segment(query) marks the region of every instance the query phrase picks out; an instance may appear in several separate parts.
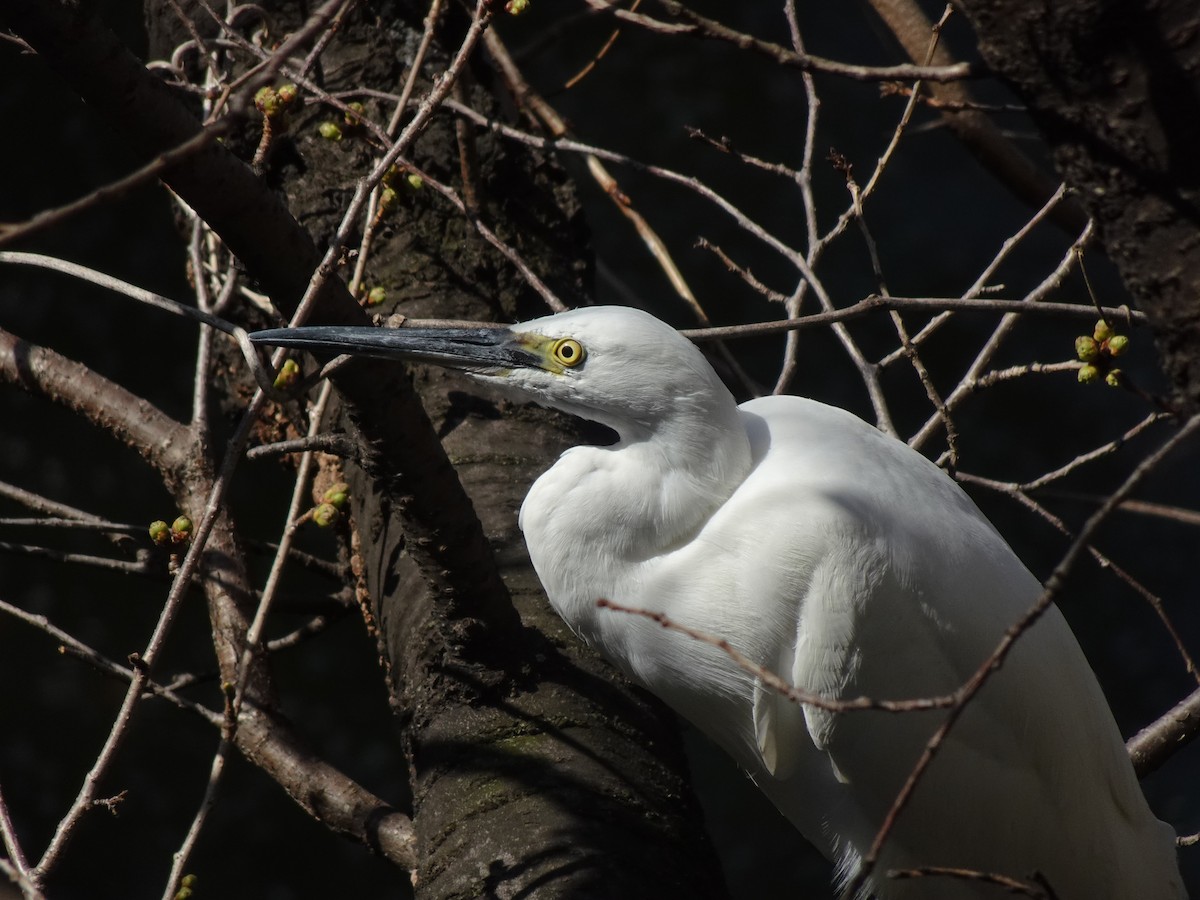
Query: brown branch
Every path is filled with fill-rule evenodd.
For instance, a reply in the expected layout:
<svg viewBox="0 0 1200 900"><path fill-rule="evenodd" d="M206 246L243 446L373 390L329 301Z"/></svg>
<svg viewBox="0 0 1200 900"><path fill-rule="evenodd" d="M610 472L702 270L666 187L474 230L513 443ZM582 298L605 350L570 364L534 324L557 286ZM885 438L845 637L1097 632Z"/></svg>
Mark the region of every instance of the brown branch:
<svg viewBox="0 0 1200 900"><path fill-rule="evenodd" d="M1101 569L1112 574L1135 592L1150 606L1165 628L1184 664L1185 670L1200 683L1200 672L1165 608L1161 598L1148 589L1123 568L1093 546L1089 545L1088 552ZM979 486L996 491L1014 500L1040 517L1060 533L1069 538L1074 536L1061 518L1053 514L1027 494L1022 486L1014 483L1005 483L959 471L954 474L958 481ZM1129 501L1124 501L1115 508L1119 512Z"/></svg>
<svg viewBox="0 0 1200 900"><path fill-rule="evenodd" d="M73 90L100 114L144 163L184 145L202 133L203 127L177 95L154 75L93 15L64 0L12 0L0 8L0 20L32 45L46 65L64 79ZM217 232L280 308L290 308L304 292L319 256L309 236L268 186L220 143L209 143L160 174L163 181ZM328 282L322 296L322 313L338 323L364 322L360 308L349 299L339 284Z"/></svg>
<svg viewBox="0 0 1200 900"><path fill-rule="evenodd" d="M858 869L842 890L842 897L854 897L874 868L882 847L921 779L940 750L950 732L972 700L1003 664L1021 636L1041 618L1061 591L1068 574L1081 554L1085 552L1094 534L1111 513L1128 495L1163 459L1200 429L1200 415L1192 417L1180 430L1141 461L1102 507L1089 518L1045 583L1042 594L1020 619L1009 628L991 655L979 668L966 685L960 702L949 709L945 720L929 740L920 758L893 802Z"/></svg>
<svg viewBox="0 0 1200 900"><path fill-rule="evenodd" d="M1200 735L1200 688L1190 694L1157 720L1144 728L1127 741L1126 746L1138 777L1143 777L1156 770L1184 746Z"/></svg>
<svg viewBox="0 0 1200 900"><path fill-rule="evenodd" d="M403 373L393 365L348 366L335 380L340 392L360 411L389 409L388 416L358 416L358 425L378 459L390 460L380 486L393 494L411 532L409 548L436 595L447 598L472 597L470 619L489 615L498 634L518 626L488 546L467 498ZM313 320L326 324L367 324L366 315L334 274L345 239L353 229L370 188L359 191L324 258L306 231L283 205L279 196L220 144L213 144L181 161L162 178L221 238L281 310L291 314L307 294ZM0 16L91 105L100 111L137 152L152 157L193 138L201 127L185 106L93 17L63 0L14 0L0 9ZM446 73L419 105L416 113L370 178L377 181L421 132L446 97L486 22L478 21Z"/></svg>
<svg viewBox="0 0 1200 900"><path fill-rule="evenodd" d="M912 698L896 700L879 700L864 696L845 699L818 694L790 685L777 674L753 662L725 639L684 625L661 613L620 604L601 598L596 601L597 607L647 619L668 630L674 631L715 648L725 654L742 670L763 682L767 687L795 703L812 706L837 713L870 710L898 713L951 708L960 702L959 692L935 697Z"/></svg>
<svg viewBox="0 0 1200 900"><path fill-rule="evenodd" d="M674 17L687 20L683 23L671 23L618 7L609 0L584 0L592 9L638 25L655 33L667 35L684 35L720 41L767 57L784 66L806 72L824 72L863 81L911 81L919 79L943 81L980 77L985 73L979 66L963 63L946 66L899 65L884 67L860 66L797 52L777 44L732 29L720 22L697 14L679 2L660 0L660 4Z"/></svg>
<svg viewBox="0 0 1200 900"><path fill-rule="evenodd" d="M681 329L680 333L694 341L701 341L767 335L806 328L824 326L861 317L874 312L892 310L930 312L944 311L986 313L996 315L1011 313L1058 316L1094 320L1097 314L1093 307L1068 303L1032 303L1022 300L942 298L887 297L872 295L850 306L826 312L811 314L800 318L722 327L691 329ZM1144 324L1146 320L1144 314L1124 308L1106 307L1104 313L1118 316L1124 321L1127 316L1131 323Z"/></svg>
<svg viewBox="0 0 1200 900"><path fill-rule="evenodd" d="M948 878L994 885L1004 888L1007 893L1020 894L1040 900L1056 900L1057 896L1048 884L1035 884L999 874L960 868L949 867L927 866L913 869L890 870L886 873L889 878L898 880L920 878Z"/></svg>
<svg viewBox="0 0 1200 900"><path fill-rule="evenodd" d="M986 113L979 109L968 86L960 81L930 83L926 87L946 126L981 165L1023 202L1035 208L1042 206L1058 187L1058 179L1042 170L996 127ZM932 23L914 0L867 0L895 37L911 60L943 68L959 64L944 46L939 46L932 55L928 55L928 37ZM1077 203L1067 202L1056 206L1051 215L1052 219L1071 234L1076 234L1086 225L1087 215Z"/></svg>
<svg viewBox="0 0 1200 900"><path fill-rule="evenodd" d="M247 459L258 459L289 454L316 451L332 454L341 458L357 460L359 456L358 446L352 438L343 433L326 433L309 437L305 437L257 445L248 449L245 454ZM477 327L477 323L472 323L473 327Z"/></svg>
<svg viewBox="0 0 1200 900"><path fill-rule="evenodd" d="M7 223L0 222L0 247L57 225L76 214L109 202L144 184L154 181L178 162L208 146L229 130L230 120L221 120L209 126L174 149L163 152L151 161L128 175L101 187L74 201L56 208L42 211L23 222Z"/></svg>
<svg viewBox="0 0 1200 900"><path fill-rule="evenodd" d="M235 744L240 752L271 775L302 808L337 832L365 845L409 872L417 866L415 842L409 818L317 756L303 742L287 722L269 718L260 710L245 710L241 718ZM118 664L53 624L44 616L32 614L0 600L0 611L39 630L60 644L67 652L103 672L132 684L137 675L137 669ZM199 717L217 729L222 728L223 716L177 694L175 690L146 678L141 685L146 694L161 698Z"/></svg>
<svg viewBox="0 0 1200 900"><path fill-rule="evenodd" d="M980 55L1021 96L1064 178L1094 219L1104 247L1137 305L1151 316L1163 368L1190 411L1200 408L1200 367L1196 363L1196 349L1200 344L1200 318L1196 314L1196 297L1200 291L1200 243L1197 239L1200 204L1200 120L1195 74L1200 63L1200 44L1190 39L1198 25L1196 4L1190 0L1150 4L1139 10L1136 29L1123 17L1110 15L1108 4L1092 2L1023 3L1012 0L959 0L976 31ZM1104 48L1097 55L1087 48Z"/></svg>
<svg viewBox="0 0 1200 900"><path fill-rule="evenodd" d="M186 427L161 411L151 403L90 369L47 348L28 343L6 331L0 329L0 379L20 388L31 395L48 399L75 412L137 451L171 484L178 488L180 475L187 467L190 441Z"/></svg>

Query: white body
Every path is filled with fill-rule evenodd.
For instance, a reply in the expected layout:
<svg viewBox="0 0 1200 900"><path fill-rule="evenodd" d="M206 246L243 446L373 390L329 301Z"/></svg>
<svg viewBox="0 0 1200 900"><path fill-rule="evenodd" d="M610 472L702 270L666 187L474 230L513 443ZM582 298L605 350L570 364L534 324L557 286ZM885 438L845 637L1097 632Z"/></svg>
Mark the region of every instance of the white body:
<svg viewBox="0 0 1200 900"><path fill-rule="evenodd" d="M962 685L1039 595L1041 587L957 484L919 454L844 411L795 397L768 397L738 406L698 351L657 320L632 310L580 310L514 327L517 333L578 338L588 355L576 373L508 372L496 380L517 394L612 426L621 438L615 446L572 448L532 486L520 521L535 567L555 608L584 640L724 746L798 829L838 865L842 878L852 873L944 712L830 712L794 704L765 688L721 651L642 618L596 607L599 599L667 614L674 621L720 638L796 687L837 698L909 699L947 694ZM997 887L941 877L891 881L888 869L951 865L1023 879L1039 870L1062 900L1184 898L1171 828L1155 819L1147 807L1098 684L1060 612L1052 608L1029 632L961 718L895 825L868 887L878 898L998 898L1009 895Z"/></svg>

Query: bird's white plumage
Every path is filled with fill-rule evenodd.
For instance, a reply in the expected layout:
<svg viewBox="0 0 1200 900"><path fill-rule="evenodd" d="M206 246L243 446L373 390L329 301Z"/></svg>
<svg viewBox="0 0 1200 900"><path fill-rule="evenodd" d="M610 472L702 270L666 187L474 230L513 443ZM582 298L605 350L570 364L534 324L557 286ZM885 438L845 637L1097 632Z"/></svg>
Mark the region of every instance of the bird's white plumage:
<svg viewBox="0 0 1200 900"><path fill-rule="evenodd" d="M957 484L921 455L844 411L795 397L767 397L738 406L698 350L654 317L625 308L594 308L525 323L517 331L579 340L587 355L583 365L559 374L523 369L498 377L510 392L608 425L620 435L616 445L572 448L530 488L520 519L535 567L555 608L580 636L727 749L790 820L847 873L853 870L944 712L832 712L796 705L765 687L717 649L637 617L596 607L598 598L666 614L680 624L729 640L739 651L795 686L834 698L906 699L947 694L962 685L1039 595L1041 587ZM882 875L890 868L954 866L1022 878L1041 871L1063 900L1184 897L1170 828L1154 818L1142 796L1107 704L1069 628L1053 607L1028 633L957 724L892 831L869 887L881 898L1001 897L1000 889L943 877L891 882Z"/></svg>
<svg viewBox="0 0 1200 900"><path fill-rule="evenodd" d="M253 336L262 343L417 359L461 368L511 394L606 424L620 436L614 446L571 448L531 487L520 515L530 554L552 604L577 634L727 749L782 812L848 876L854 871L945 711L836 713L813 705L798 706L770 689L719 649L634 615L598 608L598 599L665 614L676 623L719 638L795 687L832 698L912 699L947 695L964 684L1039 596L1042 588L961 489L924 457L844 411L795 397L769 397L738 405L699 351L665 324L634 309L606 307L578 310L501 329L456 330L320 328L270 331ZM1040 872L1061 900L1177 900L1184 897L1171 829L1150 814L1099 686L1061 614L1052 607L1021 637L999 671L971 701L896 822L866 888L882 900L995 899L1009 895L994 885L942 877L890 880L888 869L952 867L1022 879Z"/></svg>

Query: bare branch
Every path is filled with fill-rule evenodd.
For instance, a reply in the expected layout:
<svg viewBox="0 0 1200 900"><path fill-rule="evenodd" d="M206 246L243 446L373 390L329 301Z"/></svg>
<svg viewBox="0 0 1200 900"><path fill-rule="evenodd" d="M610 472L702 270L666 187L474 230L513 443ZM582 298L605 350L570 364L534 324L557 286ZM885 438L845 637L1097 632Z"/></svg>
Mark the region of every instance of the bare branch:
<svg viewBox="0 0 1200 900"><path fill-rule="evenodd" d="M1200 736L1200 689L1197 689L1153 723L1142 729L1127 742L1127 748L1138 776L1143 777L1158 769L1184 746Z"/></svg>
<svg viewBox="0 0 1200 900"><path fill-rule="evenodd" d="M1001 667L1017 641L1050 608L1079 556L1088 546L1094 534L1111 513L1162 460L1200 429L1200 414L1193 417L1175 434L1142 460L1102 507L1090 517L1046 582L1041 597L1006 633L991 655L970 679L959 703L950 708L944 721L927 743L924 751L899 794L895 798L859 868L843 888L842 897L853 898L875 865L884 842L930 764L937 754L949 733L969 704L996 671Z"/></svg>
<svg viewBox="0 0 1200 900"><path fill-rule="evenodd" d="M222 120L206 127L200 132L174 149L164 152L129 175L94 190L75 201L53 209L43 210L23 223L0 223L0 247L58 225L77 214L113 201L134 189L155 180L174 165L210 145L228 131L231 120Z"/></svg>
<svg viewBox="0 0 1200 900"><path fill-rule="evenodd" d="M927 866L913 869L891 870L887 872L887 878L899 880L925 878L947 878L994 885L1004 888L1006 892L1044 900L1056 900L1057 896L1048 886L1023 881L1003 875L960 868Z"/></svg>
<svg viewBox="0 0 1200 900"><path fill-rule="evenodd" d="M188 435L185 427L142 398L101 376L88 367L64 357L52 350L28 343L0 329L0 379L19 387L32 395L46 398L79 414L98 427L139 452L163 477L175 484L188 463Z"/></svg>
<svg viewBox="0 0 1200 900"><path fill-rule="evenodd" d="M961 701L958 691L950 695L894 700L882 700L868 697L836 698L813 693L800 687L790 685L778 675L755 663L730 644L728 640L682 625L662 613L631 607L601 598L595 604L600 608L648 619L669 630L678 632L692 639L716 648L729 657L739 668L763 682L767 687L793 702L839 713L868 710L875 710L898 713L951 708Z"/></svg>
<svg viewBox="0 0 1200 900"><path fill-rule="evenodd" d="M686 19L686 24L669 23L619 7L609 0L585 0L597 12L606 12L621 20L636 24L656 33L667 35L686 35L716 40L758 53L784 66L806 72L824 72L862 81L909 81L919 79L942 81L979 77L983 74L979 68L965 63L932 67L905 65L882 67L859 66L796 52L776 44L731 29L716 20L701 16L674 0L659 0L672 16Z"/></svg>
<svg viewBox="0 0 1200 900"><path fill-rule="evenodd" d="M931 96L930 105L941 112L943 122L981 164L1020 199L1034 208L1041 206L1055 191L1056 183L996 127L976 102L968 86L961 81L931 81L928 87ZM938 47L931 55L926 52L931 23L915 0L869 0L870 4L895 36L911 60L943 68L959 63L945 47ZM1077 204L1069 202L1055 207L1051 217L1073 235L1087 224L1087 216Z"/></svg>

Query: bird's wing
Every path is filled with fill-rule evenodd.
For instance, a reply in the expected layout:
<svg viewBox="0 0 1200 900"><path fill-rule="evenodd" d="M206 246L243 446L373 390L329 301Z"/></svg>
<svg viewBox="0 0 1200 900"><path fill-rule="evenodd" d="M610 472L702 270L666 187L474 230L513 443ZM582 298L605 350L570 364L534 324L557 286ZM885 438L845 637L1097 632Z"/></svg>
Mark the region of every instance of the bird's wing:
<svg viewBox="0 0 1200 900"><path fill-rule="evenodd" d="M829 416L817 433L796 441L791 421L771 421L771 450L749 482L744 505L761 525L759 575L742 574L752 596L774 596L794 610L790 632L770 622L764 631L793 636L763 649L762 662L799 688L831 698L915 699L948 695L969 679L1041 593L1041 587L962 491L935 468L900 444ZM1150 870L1174 878L1171 841L1146 805L1123 750L1122 740L1094 676L1060 612L1052 607L1027 631L955 725L902 814L890 842L893 864L985 865L1020 876L1029 859L1056 868L1069 896L1134 896ZM797 705L759 682L753 699L753 726L761 765L775 780L762 785L787 814L813 779L814 761L842 785L827 827L866 848L946 711L836 711L811 704ZM870 460L871 468L851 470L844 459ZM833 453L858 441L861 453ZM1103 874L1094 876L1096 859L1106 860ZM831 434L834 443L822 447L821 436ZM1130 887L1114 895L1112 884Z"/></svg>
<svg viewBox="0 0 1200 900"><path fill-rule="evenodd" d="M755 544L742 552L745 568L737 581L749 604L762 610L756 659L797 688L835 700L862 695L880 699L903 699L948 694L963 682L959 642L946 633L980 618L964 604L946 607L943 588L928 577L971 561L961 558L981 540L996 542L1010 558L1011 553L962 492L922 457L847 413L796 397L754 400L742 407L759 464L715 522L729 519L732 531L754 521ZM764 767L784 779L809 757L799 733L828 754L834 733L849 719L869 713L840 713L814 705L799 706L760 683L753 701L755 736ZM898 730L928 732L924 721ZM1004 628L988 624L997 641ZM849 775L829 760L840 779Z"/></svg>

